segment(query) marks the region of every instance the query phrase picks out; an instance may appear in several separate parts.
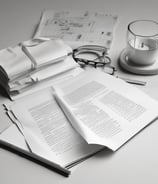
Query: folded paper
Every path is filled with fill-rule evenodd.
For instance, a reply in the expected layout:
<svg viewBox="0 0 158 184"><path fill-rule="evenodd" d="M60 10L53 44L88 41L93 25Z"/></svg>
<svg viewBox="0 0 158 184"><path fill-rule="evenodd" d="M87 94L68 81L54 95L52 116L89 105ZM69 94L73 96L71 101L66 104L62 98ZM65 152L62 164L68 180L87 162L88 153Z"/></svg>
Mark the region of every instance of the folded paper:
<svg viewBox="0 0 158 184"><path fill-rule="evenodd" d="M22 42L14 46L9 47L4 49L0 51L0 83L10 96L11 93L17 94L19 93L28 87L32 86L38 82L57 75L71 69L76 67L77 63L68 55L73 51L70 47L61 40L41 39L35 39Z"/></svg>

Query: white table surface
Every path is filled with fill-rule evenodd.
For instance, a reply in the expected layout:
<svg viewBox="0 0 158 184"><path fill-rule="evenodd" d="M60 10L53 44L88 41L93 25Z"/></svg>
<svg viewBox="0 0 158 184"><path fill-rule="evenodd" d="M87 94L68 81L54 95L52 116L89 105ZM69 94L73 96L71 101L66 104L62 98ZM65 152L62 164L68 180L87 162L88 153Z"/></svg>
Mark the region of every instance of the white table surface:
<svg viewBox="0 0 158 184"><path fill-rule="evenodd" d="M36 183L41 184L63 183L72 184L90 183L109 184L158 184L158 121L155 121L116 152L114 153L107 151L102 152L82 163L73 169L69 178L66 178L28 160L20 157L10 152L0 149L0 183L3 184L32 184ZM28 40L32 35L36 25L38 22L42 11L48 9L64 9L85 10L104 11L108 13L117 14L119 17L119 21L116 29L115 36L111 52L111 56L113 60L113 64L117 66L117 62L121 51L126 45L126 32L128 23L137 19L151 19L158 21L158 0L102 0L0 0L0 49L19 42L23 40ZM118 75L123 76L130 77L147 81L147 85L140 88L158 100L158 75L154 76L148 76L146 77L133 75L123 72L118 68ZM3 111L0 107L0 130L2 131L10 123ZM8 100L0 94L0 104ZM2 94L3 94L2 89L0 89Z"/></svg>

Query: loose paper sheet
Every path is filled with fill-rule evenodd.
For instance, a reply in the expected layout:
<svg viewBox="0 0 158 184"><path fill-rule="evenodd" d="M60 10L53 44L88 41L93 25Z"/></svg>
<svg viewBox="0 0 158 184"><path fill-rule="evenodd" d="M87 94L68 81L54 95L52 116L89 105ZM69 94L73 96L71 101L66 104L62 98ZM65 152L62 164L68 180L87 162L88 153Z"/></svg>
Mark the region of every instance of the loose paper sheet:
<svg viewBox="0 0 158 184"><path fill-rule="evenodd" d="M23 133L31 149L34 153L43 157L49 160L57 163L63 166L73 165L75 161L76 162L80 161L86 157L91 155L100 150L103 147L96 145L88 145L84 139L74 130L61 110L53 97L53 93L52 90L44 90L18 100L11 106L11 110L14 114L14 116L19 120L16 123Z"/></svg>
<svg viewBox="0 0 158 184"><path fill-rule="evenodd" d="M111 46L113 35L113 31L115 26L117 22L118 17L114 15L107 14L102 12L78 11L77 10L73 11L58 11L48 10L43 12L41 20L37 30L34 36L35 38L42 37L47 37L55 39L59 38L63 40L73 47L81 45L90 44L101 45L110 48Z"/></svg>
<svg viewBox="0 0 158 184"><path fill-rule="evenodd" d="M158 115L157 108L158 110L158 103L147 95L136 88L128 84L121 80L107 74L100 72L96 70L92 70L83 73L77 76L66 83L62 83L58 86L54 86L56 93L56 98L62 108L72 124L72 125L82 136L88 143L94 144L98 144L106 146L115 151L143 128L154 120Z"/></svg>

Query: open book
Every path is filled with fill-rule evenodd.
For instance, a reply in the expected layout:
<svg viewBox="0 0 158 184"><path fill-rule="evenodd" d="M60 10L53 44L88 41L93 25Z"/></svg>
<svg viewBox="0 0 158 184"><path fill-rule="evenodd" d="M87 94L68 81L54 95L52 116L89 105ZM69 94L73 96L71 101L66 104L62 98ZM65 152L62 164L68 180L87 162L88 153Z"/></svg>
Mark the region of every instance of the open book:
<svg viewBox="0 0 158 184"><path fill-rule="evenodd" d="M126 83L120 79L114 77L94 69L90 71L86 71L79 74L55 85L51 88L43 90L20 99L10 105L6 105L8 114L15 124L17 125L24 136L27 143L32 153L36 153L42 157L54 162L58 163L62 166L68 168L72 166L106 147L114 151L119 148L142 129L156 119L158 114L158 103L140 90Z"/></svg>

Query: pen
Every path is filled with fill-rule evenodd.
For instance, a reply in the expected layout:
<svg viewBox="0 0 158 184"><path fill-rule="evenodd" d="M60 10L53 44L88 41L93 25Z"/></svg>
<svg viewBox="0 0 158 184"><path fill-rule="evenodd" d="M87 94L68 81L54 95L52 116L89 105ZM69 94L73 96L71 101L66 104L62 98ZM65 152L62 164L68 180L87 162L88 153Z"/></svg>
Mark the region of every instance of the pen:
<svg viewBox="0 0 158 184"><path fill-rule="evenodd" d="M137 80L125 78L124 77L120 77L116 76L116 78L119 78L129 83L139 85L144 85L142 86L146 85L146 82L144 81Z"/></svg>
<svg viewBox="0 0 158 184"><path fill-rule="evenodd" d="M18 155L28 159L43 166L60 174L67 177L70 175L71 171L57 164L42 157L34 153L30 152L27 151L11 144L2 140L0 140L0 147L9 151L12 151L14 153L18 154Z"/></svg>

